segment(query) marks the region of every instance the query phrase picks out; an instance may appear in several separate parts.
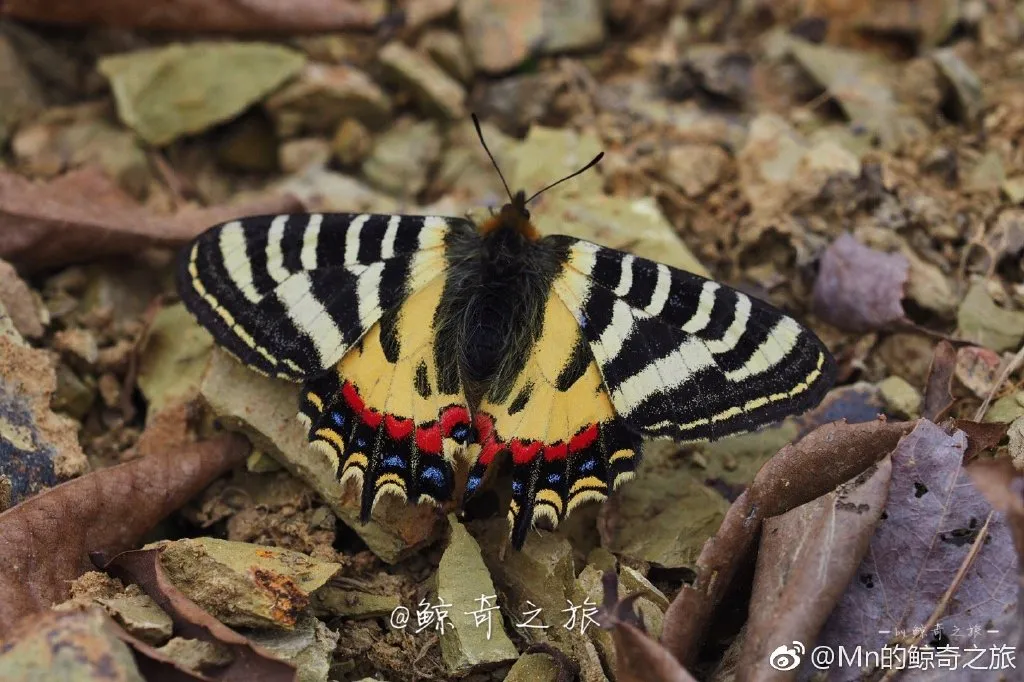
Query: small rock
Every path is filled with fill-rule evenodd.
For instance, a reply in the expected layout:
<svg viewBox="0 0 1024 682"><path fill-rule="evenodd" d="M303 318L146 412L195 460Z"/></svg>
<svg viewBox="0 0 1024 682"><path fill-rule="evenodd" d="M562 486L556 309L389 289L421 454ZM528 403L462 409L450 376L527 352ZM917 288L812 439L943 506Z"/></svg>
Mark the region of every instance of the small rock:
<svg viewBox="0 0 1024 682"><path fill-rule="evenodd" d="M462 83L468 83L473 80L474 70L463 42L459 35L451 31L441 30L432 30L425 33L421 38L417 46L419 51L430 56L433 61L449 75Z"/></svg>
<svg viewBox="0 0 1024 682"><path fill-rule="evenodd" d="M53 347L70 361L84 367L93 367L97 363L99 351L97 338L92 330L80 328L61 330L54 334Z"/></svg>
<svg viewBox="0 0 1024 682"><path fill-rule="evenodd" d="M159 607L154 600L135 586L130 586L124 593L117 596L97 598L96 602L103 606L108 613L132 635L154 646L159 646L171 639L173 632L173 622L170 616Z"/></svg>
<svg viewBox="0 0 1024 682"><path fill-rule="evenodd" d="M465 0L459 4L459 16L462 32L472 59L478 68L489 73L497 73L509 71L523 62L533 53L549 54L594 48L601 44L605 37L605 31L602 4L599 0L524 0L514 3L497 0Z"/></svg>
<svg viewBox="0 0 1024 682"><path fill-rule="evenodd" d="M436 175L436 184L446 191L467 198L468 202L495 203L506 199L504 187L499 176L472 126L455 125L448 128L445 151ZM482 122L481 127L489 148L499 160L510 158L513 141L488 122Z"/></svg>
<svg viewBox="0 0 1024 682"><path fill-rule="evenodd" d="M952 48L945 48L932 51L930 55L939 68L940 73L944 76L954 95L955 112L959 120L966 123L972 123L977 121L984 107L984 100L982 83L978 77L960 58Z"/></svg>
<svg viewBox="0 0 1024 682"><path fill-rule="evenodd" d="M34 297L31 289L18 275L14 267L5 261L0 260L0 304L9 316L14 327L23 338L37 339L43 335L44 328L40 313L40 306Z"/></svg>
<svg viewBox="0 0 1024 682"><path fill-rule="evenodd" d="M406 3L405 12L405 26L411 30L415 30L425 25L445 18L454 13L458 0L410 0Z"/></svg>
<svg viewBox="0 0 1024 682"><path fill-rule="evenodd" d="M558 682L562 677L560 667L551 655L543 653L527 653L519 657L506 676L505 682Z"/></svg>
<svg viewBox="0 0 1024 682"><path fill-rule="evenodd" d="M294 630L286 632L269 631L248 633L248 638L256 644L267 649L278 658L292 664L297 670L294 682L326 682L329 676L334 651L340 636L314 617L307 615L298 622Z"/></svg>
<svg viewBox="0 0 1024 682"><path fill-rule="evenodd" d="M497 605L497 592L480 553L479 545L456 518L452 515L449 519L451 534L448 546L441 558L437 573L437 594L439 600L455 605L473 605L476 610ZM454 676L463 676L482 666L493 666L516 659L518 652L504 630L503 619L494 617L489 624L477 625L472 614L453 617L451 626L440 635L441 654L448 670ZM481 603L481 597L494 596L486 603Z"/></svg>
<svg viewBox="0 0 1024 682"><path fill-rule="evenodd" d="M84 611L47 612L35 618L26 618L15 632L6 640L0 656L0 679L16 682L31 682L47 680L108 680L120 682L145 682L136 665L132 650L118 636L118 628L98 606Z"/></svg>
<svg viewBox="0 0 1024 682"><path fill-rule="evenodd" d="M485 81L479 84L474 97L473 108L483 120L491 121L507 134L521 137L534 124L545 117L551 108L557 94L565 85L565 77L558 72L542 71L537 73L511 75L498 79Z"/></svg>
<svg viewBox="0 0 1024 682"><path fill-rule="evenodd" d="M330 147L334 157L342 166L357 166L365 161L372 151L374 146L373 139L365 126L355 119L349 118L341 122L332 139Z"/></svg>
<svg viewBox="0 0 1024 682"><path fill-rule="evenodd" d="M984 416L982 421L990 423L1010 423L1024 416L1024 392L1018 392L998 399L993 402Z"/></svg>
<svg viewBox="0 0 1024 682"><path fill-rule="evenodd" d="M319 211L391 213L398 209L398 202L393 198L376 191L358 179L319 167L308 167L304 172L288 179L277 186L275 191L295 195L310 212Z"/></svg>
<svg viewBox="0 0 1024 682"><path fill-rule="evenodd" d="M1002 188L1003 193L1011 203L1018 205L1024 203L1024 174L1007 178L1003 183Z"/></svg>
<svg viewBox="0 0 1024 682"><path fill-rule="evenodd" d="M204 674L213 673L235 660L230 650L224 645L215 642L175 637L158 649L161 653L189 669Z"/></svg>
<svg viewBox="0 0 1024 682"><path fill-rule="evenodd" d="M689 47L683 55L683 69L692 76L694 84L702 90L713 95L738 103L745 102L750 96L752 89L752 76L753 60L748 53L717 44L703 44Z"/></svg>
<svg viewBox="0 0 1024 682"><path fill-rule="evenodd" d="M364 163L362 169L364 174L371 184L392 195L412 199L426 188L429 174L440 157L442 147L439 127L435 121L413 122L407 119L400 122L376 139L371 155Z"/></svg>
<svg viewBox="0 0 1024 682"><path fill-rule="evenodd" d="M108 372L101 374L97 382L97 386L99 394L105 406L110 409L117 408L120 404L122 393L122 382L113 374Z"/></svg>
<svg viewBox="0 0 1024 682"><path fill-rule="evenodd" d="M306 65L295 81L272 96L265 102L265 107L276 123L278 132L283 137L293 137L301 133L331 134L343 119L353 118L370 127L379 128L387 124L392 117L392 103L390 98L365 72L348 65L332 65L312 63Z"/></svg>
<svg viewBox="0 0 1024 682"><path fill-rule="evenodd" d="M382 48L378 54L378 59L382 67L391 79L412 91L421 109L427 114L450 120L461 120L466 116L465 105L466 93L462 85L442 70L428 58L408 48L400 42L394 41Z"/></svg>
<svg viewBox="0 0 1024 682"><path fill-rule="evenodd" d="M878 388L886 407L897 416L907 419L913 419L919 416L922 403L921 393L904 379L898 376L890 376L879 383Z"/></svg>
<svg viewBox="0 0 1024 682"><path fill-rule="evenodd" d="M10 478L5 475L0 475L0 514L12 506L13 484Z"/></svg>
<svg viewBox="0 0 1024 682"><path fill-rule="evenodd" d="M944 318L952 318L955 314L958 302L958 297L951 282L938 267L918 257L912 249L906 248L901 251L907 259L909 264L908 278L905 289L905 297L925 309L931 311Z"/></svg>
<svg viewBox="0 0 1024 682"><path fill-rule="evenodd" d="M999 352L1017 350L1024 338L1024 312L1006 310L996 305L986 290L984 282L979 281L972 285L959 308L957 318L960 337Z"/></svg>
<svg viewBox="0 0 1024 682"><path fill-rule="evenodd" d="M158 542L154 546L161 547L160 562L168 578L192 600L226 624L232 626L292 630L309 603L309 594L327 582L340 568L340 564L318 561L298 552L252 544L202 537L202 538Z"/></svg>
<svg viewBox="0 0 1024 682"><path fill-rule="evenodd" d="M171 404L190 401L196 398L213 348L213 340L209 333L195 321L182 303L163 307L152 320L141 345L137 382L148 404L147 419Z"/></svg>
<svg viewBox="0 0 1024 682"><path fill-rule="evenodd" d="M91 105L48 110L35 121L20 128L10 144L20 171L28 174L43 177L52 177L66 170L91 165L98 166L124 190L139 199L144 199L148 194L154 178L148 157L135 134L106 120L107 110Z"/></svg>
<svg viewBox="0 0 1024 682"><path fill-rule="evenodd" d="M556 129L539 126L533 126L524 141L512 148L512 167L503 169L513 190L524 189L528 195L578 170L594 158L601 149L601 141L593 134L580 134L571 129ZM558 189L538 200L539 202L554 198L567 198L573 195L590 197L602 193L603 182L599 167L587 172L558 187Z"/></svg>
<svg viewBox="0 0 1024 682"><path fill-rule="evenodd" d="M77 423L73 419L55 414L51 409L51 400L58 386L53 358L49 353L28 347L12 327L7 333L0 333L0 475L6 476L10 483L12 504L16 504L42 490L87 472L88 462L79 444ZM8 319L0 304L0 321Z"/></svg>
<svg viewBox="0 0 1024 682"><path fill-rule="evenodd" d="M957 349L956 362L954 373L957 379L967 388L977 396L984 399L996 388L995 383L1004 364L1001 355L989 349L977 346L966 346Z"/></svg>
<svg viewBox="0 0 1024 682"><path fill-rule="evenodd" d="M717 145L687 144L675 147L669 150L663 174L666 180L682 190L685 195L694 198L704 194L719 182L729 162L729 155Z"/></svg>
<svg viewBox="0 0 1024 682"><path fill-rule="evenodd" d="M21 56L7 35L0 35L0 146L5 145L15 128L24 121L28 120L44 108L45 102L41 88L23 62Z"/></svg>
<svg viewBox="0 0 1024 682"><path fill-rule="evenodd" d="M358 498L352 486L342 489L336 474L337 462L332 462L319 450L308 446L305 431L296 417L298 410L298 388L293 384L267 378L252 372L223 352L215 351L201 385L201 396L226 426L245 432L258 448L273 455L294 475L303 480L321 496L335 514L361 538L372 552L387 563L395 563L434 540L439 532L440 515L429 505L410 505L387 496L375 506L371 521L365 524L359 523Z"/></svg>
<svg viewBox="0 0 1024 682"><path fill-rule="evenodd" d="M51 402L52 408L77 420L83 420L93 406L98 390L96 383L91 376L81 377L66 364L60 363L56 370L57 387Z"/></svg>
<svg viewBox="0 0 1024 682"><path fill-rule="evenodd" d="M185 135L200 132L236 116L300 71L306 59L299 53L277 45L254 43L197 43L181 44L101 58L98 69L110 81L120 118L150 144L163 146Z"/></svg>
<svg viewBox="0 0 1024 682"><path fill-rule="evenodd" d="M539 202L533 211L534 221L541 232L564 234L620 249L707 277L709 273L679 237L653 198L632 199L599 195L583 197L565 197L555 194Z"/></svg>
<svg viewBox="0 0 1024 682"><path fill-rule="evenodd" d="M387 616L402 604L399 596L390 594L380 594L340 588L332 585L326 585L312 594L312 601L315 613L327 617L340 617L352 620L383 617Z"/></svg>
<svg viewBox="0 0 1024 682"><path fill-rule="evenodd" d="M215 145L217 160L226 168L243 172L268 173L277 169L278 151L277 140L272 126L268 120L260 114L245 116L229 125Z"/></svg>
<svg viewBox="0 0 1024 682"><path fill-rule="evenodd" d="M991 150L984 153L981 157L968 172L963 182L963 188L965 192L992 192L999 191L1006 179L1006 170L1000 152Z"/></svg>
<svg viewBox="0 0 1024 682"><path fill-rule="evenodd" d="M288 174L296 174L311 168L322 168L330 159L332 153L331 144L322 138L301 138L283 141L278 150L278 163L282 171Z"/></svg>

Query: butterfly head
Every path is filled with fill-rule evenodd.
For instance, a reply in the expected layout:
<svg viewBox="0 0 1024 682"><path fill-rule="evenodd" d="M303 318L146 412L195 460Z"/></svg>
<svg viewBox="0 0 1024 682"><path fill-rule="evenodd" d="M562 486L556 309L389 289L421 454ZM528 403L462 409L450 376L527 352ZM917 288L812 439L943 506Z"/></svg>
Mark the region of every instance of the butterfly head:
<svg viewBox="0 0 1024 682"><path fill-rule="evenodd" d="M530 213L527 207L527 200L525 192L520 190L511 197L511 201L503 205L499 212L479 226L479 232L483 235L488 235L493 233L510 231L519 234L531 241L539 239L540 235L536 228L532 223Z"/></svg>

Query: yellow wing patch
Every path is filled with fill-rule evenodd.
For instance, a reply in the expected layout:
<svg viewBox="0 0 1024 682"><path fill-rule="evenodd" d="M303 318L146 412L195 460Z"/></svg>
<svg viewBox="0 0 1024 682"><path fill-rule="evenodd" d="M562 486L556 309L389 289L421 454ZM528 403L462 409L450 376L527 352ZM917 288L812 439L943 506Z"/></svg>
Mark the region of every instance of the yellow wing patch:
<svg viewBox="0 0 1024 682"><path fill-rule="evenodd" d="M388 313L368 331L364 338L343 357L334 370L307 384L301 415L308 422L310 443L339 458L341 482L362 486L361 515L368 519L376 502L387 493L414 502L423 501L438 504L453 499L455 456L465 448L470 432L469 412L456 371L439 363L439 354L435 349L434 315L444 292L444 277L439 277L409 297L394 313Z"/></svg>
<svg viewBox="0 0 1024 682"><path fill-rule="evenodd" d="M509 513L513 544L520 548L531 525L543 517L552 527L583 502L603 499L611 490L632 477L638 458L640 438L626 430L617 417L597 367L575 320L556 295L548 297L540 336L531 350L524 369L507 386L494 385L473 417L479 441L479 452L467 484L467 494L472 494L479 486L495 458L502 452L511 452L513 464L513 498Z"/></svg>

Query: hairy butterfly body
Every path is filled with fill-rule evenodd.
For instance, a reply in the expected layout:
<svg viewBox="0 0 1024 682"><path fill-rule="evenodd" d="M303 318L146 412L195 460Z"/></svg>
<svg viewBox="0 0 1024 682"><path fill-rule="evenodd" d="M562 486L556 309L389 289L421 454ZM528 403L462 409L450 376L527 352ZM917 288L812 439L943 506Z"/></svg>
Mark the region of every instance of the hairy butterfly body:
<svg viewBox="0 0 1024 682"><path fill-rule="evenodd" d="M356 214L305 214L249 217L214 227L196 239L181 255L178 284L185 305L227 351L258 372L303 383L300 411L310 442L338 460L338 477L361 484L361 516L367 520L377 499L390 492L413 502L445 503L455 496L455 472L464 462L469 468L466 495L476 493L498 456L508 452L513 464L513 494L509 515L513 544L520 548L532 523L543 518L553 527L583 501L601 499L634 475L643 438L670 438L682 442L708 440L756 428L817 404L834 379L834 361L816 336L770 305L704 278L597 244L560 235L540 237L531 222L522 191L480 227L458 218Z"/></svg>

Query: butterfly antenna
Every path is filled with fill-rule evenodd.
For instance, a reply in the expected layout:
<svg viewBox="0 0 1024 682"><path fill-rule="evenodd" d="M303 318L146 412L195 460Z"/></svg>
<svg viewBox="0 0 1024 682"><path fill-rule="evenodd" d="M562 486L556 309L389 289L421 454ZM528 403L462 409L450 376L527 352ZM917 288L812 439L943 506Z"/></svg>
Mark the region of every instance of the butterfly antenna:
<svg viewBox="0 0 1024 682"><path fill-rule="evenodd" d="M476 129L478 136L483 147L488 155L504 186L511 202L513 200L513 196L505 179L493 155L487 146L478 117L474 112L471 117Z"/></svg>
<svg viewBox="0 0 1024 682"><path fill-rule="evenodd" d="M528 204L539 195L548 190L562 183L579 175L588 170L600 162L604 155L603 151L583 167L569 175L562 178L552 183L533 194L525 203Z"/></svg>

